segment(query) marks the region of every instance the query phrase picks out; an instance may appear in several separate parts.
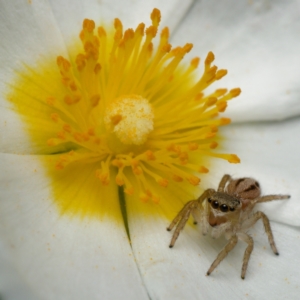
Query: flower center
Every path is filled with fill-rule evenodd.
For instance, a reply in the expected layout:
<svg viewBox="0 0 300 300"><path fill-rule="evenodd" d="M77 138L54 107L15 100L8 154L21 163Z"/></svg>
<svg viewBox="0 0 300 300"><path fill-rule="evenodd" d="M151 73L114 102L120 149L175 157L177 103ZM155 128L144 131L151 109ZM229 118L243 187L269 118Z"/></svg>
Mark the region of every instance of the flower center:
<svg viewBox="0 0 300 300"><path fill-rule="evenodd" d="M122 143L126 145L142 145L146 141L149 134L153 129L153 122L154 116L152 107L147 99L137 95L130 95L126 96L122 96L117 99L108 106L104 115L104 121L106 128L109 132L113 132Z"/></svg>
<svg viewBox="0 0 300 300"><path fill-rule="evenodd" d="M193 186L199 186L201 174L209 172L210 158L220 158L232 163L239 163L239 158L234 154L226 154L214 151L219 142L218 127L231 123L229 118L218 118L226 109L228 101L238 96L241 91L238 87L229 90L222 88L209 93L206 89L227 74L227 70L218 68L213 64L215 56L211 51L203 61L203 73L199 76L196 71L201 59L195 56L188 65L182 65L181 60L192 48L192 44L172 48L169 42L169 31L167 27L162 30L157 42L153 42L156 37L160 20L160 12L155 8L151 15L151 24L147 29L142 22L136 29L123 30L123 26L119 18L114 21L114 32L101 26L97 28L93 20L84 20L80 38L82 46L69 49L69 58L58 56L56 69L53 65L53 61L46 61L40 70L34 70L29 67L19 75L16 87L8 99L13 102L28 124L28 130L32 139L40 148L39 154L49 154L49 173L52 179L55 197L64 211L94 212L97 208L101 215L105 213L105 207L110 210L113 197L105 195L104 191L117 191L116 185L121 186L127 195L137 194L143 202L170 203L174 211L173 198L183 198L175 193L180 185L183 197L193 194ZM107 201L107 205L101 206L98 201Z"/></svg>

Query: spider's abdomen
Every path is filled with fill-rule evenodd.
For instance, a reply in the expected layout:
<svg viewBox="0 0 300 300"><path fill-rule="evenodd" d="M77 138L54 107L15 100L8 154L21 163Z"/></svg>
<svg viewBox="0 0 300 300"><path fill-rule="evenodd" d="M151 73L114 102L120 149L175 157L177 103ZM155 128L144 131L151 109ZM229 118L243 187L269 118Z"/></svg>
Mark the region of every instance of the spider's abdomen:
<svg viewBox="0 0 300 300"><path fill-rule="evenodd" d="M255 179L251 178L238 178L240 179L231 180L228 185L227 188L227 193L233 195L235 195L242 199L247 199L251 200L259 197L261 193L261 190L259 184Z"/></svg>

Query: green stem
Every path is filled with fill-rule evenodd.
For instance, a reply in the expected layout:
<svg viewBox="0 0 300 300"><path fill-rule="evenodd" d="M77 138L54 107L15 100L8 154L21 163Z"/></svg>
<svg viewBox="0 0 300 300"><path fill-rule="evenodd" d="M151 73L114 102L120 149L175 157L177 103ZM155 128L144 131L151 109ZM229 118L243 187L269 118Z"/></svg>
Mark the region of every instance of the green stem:
<svg viewBox="0 0 300 300"><path fill-rule="evenodd" d="M123 187L120 187L119 185L118 190L119 201L121 212L122 215L125 228L129 241L130 239L130 235L128 223L128 217L127 213L126 204L125 196Z"/></svg>

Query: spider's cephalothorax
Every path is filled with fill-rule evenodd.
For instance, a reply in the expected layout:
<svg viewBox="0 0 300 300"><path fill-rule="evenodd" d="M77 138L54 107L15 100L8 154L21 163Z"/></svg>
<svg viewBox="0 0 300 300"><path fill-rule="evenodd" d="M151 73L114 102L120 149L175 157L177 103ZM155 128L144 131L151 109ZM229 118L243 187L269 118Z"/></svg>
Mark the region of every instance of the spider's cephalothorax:
<svg viewBox="0 0 300 300"><path fill-rule="evenodd" d="M255 180L251 178L245 178L233 179L227 174L222 177L217 190L211 189L207 189L198 199L187 202L171 223L167 230L171 231L177 223L169 248L173 247L182 229L183 229L191 214L198 221L200 212L200 220L203 235L205 235L210 231L212 237L217 238L223 234L229 241L212 264L207 273L208 276L235 246L239 239L248 244L244 254L241 276L244 280L250 256L253 249L253 238L245 232L260 219L262 219L269 241L271 247L274 253L278 255L270 225L269 219L262 211L253 212L254 206L258 203L266 202L274 200L289 199L290 195L273 195L261 196L260 184Z"/></svg>

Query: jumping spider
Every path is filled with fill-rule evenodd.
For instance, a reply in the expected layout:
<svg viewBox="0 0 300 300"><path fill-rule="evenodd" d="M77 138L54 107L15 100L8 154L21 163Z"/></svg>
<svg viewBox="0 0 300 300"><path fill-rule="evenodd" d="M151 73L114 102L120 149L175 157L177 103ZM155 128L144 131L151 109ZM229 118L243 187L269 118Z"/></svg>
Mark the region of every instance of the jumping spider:
<svg viewBox="0 0 300 300"><path fill-rule="evenodd" d="M252 237L247 234L247 230L261 218L271 247L276 256L279 254L276 248L268 217L262 211L253 212L254 206L258 203L290 198L290 195L273 195L261 196L261 191L259 183L255 180L251 178L246 178L232 179L230 175L225 174L220 181L217 192L213 189L206 189L198 199L187 202L182 209L173 220L167 230L171 231L177 223L177 225L172 237L169 247L173 247L180 233L192 214L194 220L198 219L200 214L200 221L202 229L202 234L205 235L209 232L213 238L217 238L224 234L229 241L219 254L208 270L206 275L210 275L213 271L235 246L239 240L245 241L248 245L245 251L242 265L241 278L245 278L248 262L254 245Z"/></svg>

